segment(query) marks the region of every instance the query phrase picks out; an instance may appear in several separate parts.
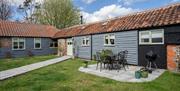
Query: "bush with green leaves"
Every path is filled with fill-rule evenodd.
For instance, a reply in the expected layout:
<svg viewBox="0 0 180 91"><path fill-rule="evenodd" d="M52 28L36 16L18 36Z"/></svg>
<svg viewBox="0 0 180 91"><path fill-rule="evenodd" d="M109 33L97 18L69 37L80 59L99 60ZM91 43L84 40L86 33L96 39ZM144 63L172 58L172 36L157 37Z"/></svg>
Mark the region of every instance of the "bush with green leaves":
<svg viewBox="0 0 180 91"><path fill-rule="evenodd" d="M104 50L102 50L101 55L101 59L105 59L108 55L109 56L113 54L112 50L106 49Z"/></svg>

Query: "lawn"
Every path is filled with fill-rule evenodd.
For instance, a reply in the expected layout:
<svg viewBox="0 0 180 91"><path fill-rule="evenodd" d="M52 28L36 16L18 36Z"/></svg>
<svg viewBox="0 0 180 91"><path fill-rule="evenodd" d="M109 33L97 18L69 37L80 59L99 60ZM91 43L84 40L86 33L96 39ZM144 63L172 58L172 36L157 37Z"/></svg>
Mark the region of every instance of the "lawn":
<svg viewBox="0 0 180 91"><path fill-rule="evenodd" d="M58 57L55 55L48 55L46 56L39 56L29 57L19 58L5 59L0 59L0 71L9 69L18 67L30 64L38 62L43 61L54 58Z"/></svg>
<svg viewBox="0 0 180 91"><path fill-rule="evenodd" d="M23 75L8 79L9 80L0 81L0 91L178 91L180 88L180 74L175 74L167 71L157 79L151 82L143 83L130 83L120 82L92 75L84 73L78 71L78 68L83 65L83 63L80 59L72 60L73 59L45 67L38 70L32 71Z"/></svg>

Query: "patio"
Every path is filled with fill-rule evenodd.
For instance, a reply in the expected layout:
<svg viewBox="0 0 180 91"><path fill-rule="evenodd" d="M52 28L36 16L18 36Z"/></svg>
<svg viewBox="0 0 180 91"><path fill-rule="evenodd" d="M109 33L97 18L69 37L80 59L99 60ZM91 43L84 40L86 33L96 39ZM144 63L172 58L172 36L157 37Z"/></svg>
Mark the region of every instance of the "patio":
<svg viewBox="0 0 180 91"><path fill-rule="evenodd" d="M113 70L103 69L101 71L98 69L96 69L96 64L92 64L94 65L90 65L86 68L82 67L79 68L79 71L95 75L102 77L104 77L118 81L125 82L149 82L156 79L157 78L163 73L164 73L165 70L163 69L157 69L150 74L148 74L148 78L144 78L136 79L135 76L135 71L139 70L139 69L143 67L137 66L129 66L128 70L127 68L126 71L122 69L118 72L117 70Z"/></svg>

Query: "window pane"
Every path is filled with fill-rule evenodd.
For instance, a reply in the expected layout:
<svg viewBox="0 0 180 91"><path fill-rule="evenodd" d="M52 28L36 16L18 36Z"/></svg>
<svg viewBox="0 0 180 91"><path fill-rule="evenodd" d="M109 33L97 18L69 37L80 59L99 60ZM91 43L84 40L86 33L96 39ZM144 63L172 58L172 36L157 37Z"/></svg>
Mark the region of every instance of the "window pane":
<svg viewBox="0 0 180 91"><path fill-rule="evenodd" d="M105 39L108 39L108 36L106 34Z"/></svg>
<svg viewBox="0 0 180 91"><path fill-rule="evenodd" d="M15 42L18 42L18 38L13 38L14 43Z"/></svg>
<svg viewBox="0 0 180 91"><path fill-rule="evenodd" d="M151 32L152 34L152 38L160 38L161 37L162 38L163 36L163 32L161 31L153 31Z"/></svg>
<svg viewBox="0 0 180 91"><path fill-rule="evenodd" d="M85 39L83 39L83 43L81 44L85 45Z"/></svg>
<svg viewBox="0 0 180 91"><path fill-rule="evenodd" d="M112 44L114 44L114 39L110 39L110 44L114 45Z"/></svg>
<svg viewBox="0 0 180 91"><path fill-rule="evenodd" d="M41 40L40 38L35 38L35 40L36 44L38 41L38 43L42 41Z"/></svg>
<svg viewBox="0 0 180 91"><path fill-rule="evenodd" d="M108 35L106 35L105 38L105 44L109 44L109 41L108 43L109 39Z"/></svg>
<svg viewBox="0 0 180 91"><path fill-rule="evenodd" d="M24 42L26 40L23 38L19 38L19 42Z"/></svg>
<svg viewBox="0 0 180 91"><path fill-rule="evenodd" d="M149 38L142 38L141 41L143 43L149 43Z"/></svg>
<svg viewBox="0 0 180 91"><path fill-rule="evenodd" d="M150 36L149 32L142 32L140 33L141 35L140 34L141 38L150 38Z"/></svg>
<svg viewBox="0 0 180 91"><path fill-rule="evenodd" d="M162 43L163 41L163 39L161 38L152 38L152 43Z"/></svg>
<svg viewBox="0 0 180 91"><path fill-rule="evenodd" d="M105 39L105 44L108 44L108 39Z"/></svg>
<svg viewBox="0 0 180 91"><path fill-rule="evenodd" d="M19 42L19 49L24 49L24 42Z"/></svg>
<svg viewBox="0 0 180 91"><path fill-rule="evenodd" d="M34 39L35 47L36 48L41 48L41 38L36 38Z"/></svg>
<svg viewBox="0 0 180 91"><path fill-rule="evenodd" d="M89 45L89 40L86 40L86 45Z"/></svg>
<svg viewBox="0 0 180 91"><path fill-rule="evenodd" d="M35 46L35 48L41 48L41 47L40 43L36 43Z"/></svg>
<svg viewBox="0 0 180 91"><path fill-rule="evenodd" d="M110 35L110 39L115 39L115 36L114 35Z"/></svg>
<svg viewBox="0 0 180 91"><path fill-rule="evenodd" d="M56 41L54 44L54 47L58 47L58 43Z"/></svg>
<svg viewBox="0 0 180 91"><path fill-rule="evenodd" d="M18 49L18 42L13 42L13 49Z"/></svg>

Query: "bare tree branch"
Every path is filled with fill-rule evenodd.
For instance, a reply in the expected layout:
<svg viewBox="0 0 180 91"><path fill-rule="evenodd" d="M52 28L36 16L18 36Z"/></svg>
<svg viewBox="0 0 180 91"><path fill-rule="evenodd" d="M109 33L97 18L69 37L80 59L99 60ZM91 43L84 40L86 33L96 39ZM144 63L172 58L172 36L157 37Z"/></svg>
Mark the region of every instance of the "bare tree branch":
<svg viewBox="0 0 180 91"><path fill-rule="evenodd" d="M3 20L7 20L11 18L12 12L11 6L9 2L6 1L8 0L0 0L0 19Z"/></svg>

